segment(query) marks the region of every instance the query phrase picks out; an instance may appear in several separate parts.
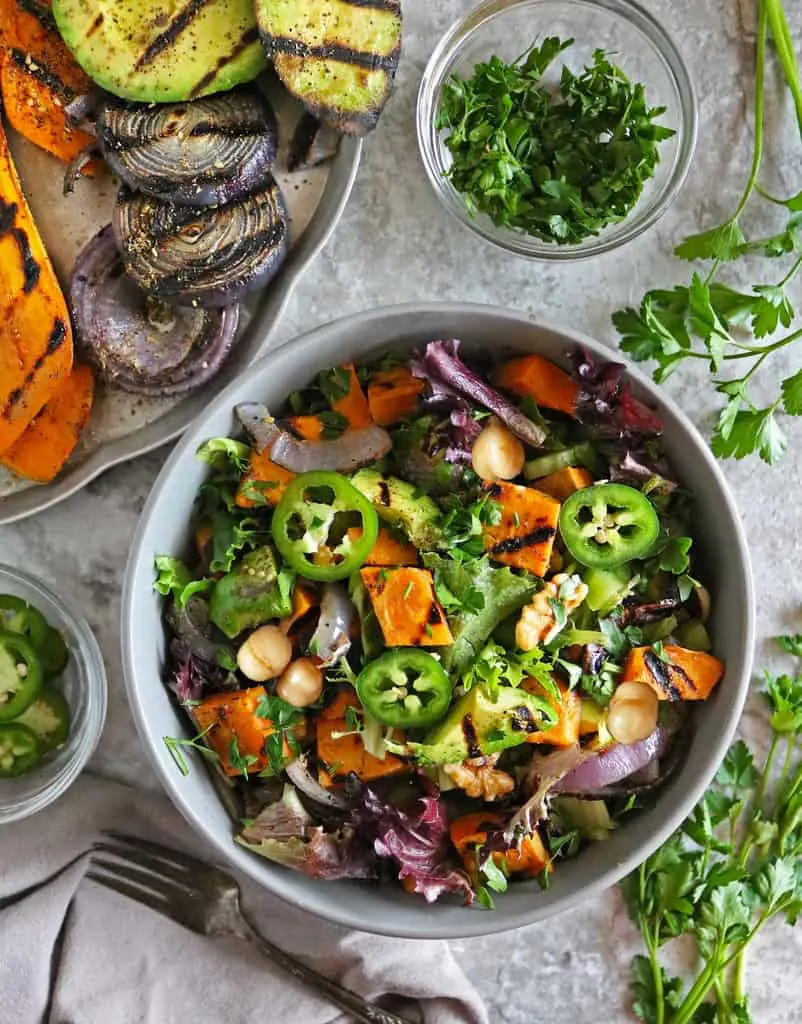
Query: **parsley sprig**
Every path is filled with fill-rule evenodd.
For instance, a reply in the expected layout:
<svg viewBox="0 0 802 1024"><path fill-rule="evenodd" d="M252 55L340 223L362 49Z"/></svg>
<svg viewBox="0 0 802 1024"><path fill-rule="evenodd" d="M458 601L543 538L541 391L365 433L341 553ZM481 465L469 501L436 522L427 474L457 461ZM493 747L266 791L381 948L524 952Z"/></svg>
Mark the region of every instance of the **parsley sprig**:
<svg viewBox="0 0 802 1024"><path fill-rule="evenodd" d="M745 953L753 938L774 918L783 918L792 926L802 910L802 675L766 675L764 693L769 706L772 740L760 767L746 744L739 740L730 749L711 787L685 823L665 844L621 884L631 916L642 935L647 954L633 961L634 1011L647 1024L751 1024L745 984ZM691 937L699 953L699 973L688 988L679 977L669 975L661 963L660 950L665 944L678 937ZM782 648L800 657L800 637L780 637Z"/></svg>
<svg viewBox="0 0 802 1024"><path fill-rule="evenodd" d="M476 66L469 80L452 76L443 89L437 126L446 131L445 144L454 158L448 174L455 188L462 193L469 213L486 212L497 225L519 229L550 242L576 243L623 219L635 204L658 161L658 144L675 132L654 122L666 108L648 108L642 84L635 84L599 50L594 51L591 64L576 74L564 65L559 78L559 96L543 84L542 77L557 56L574 43L551 36L508 65L498 56Z"/></svg>
<svg viewBox="0 0 802 1024"><path fill-rule="evenodd" d="M708 262L708 270L693 273L689 285L647 291L638 308L621 309L613 315L613 322L621 337L621 348L638 361L656 361L655 381L664 382L679 365L693 359L707 363L714 388L724 398L710 446L717 457L740 459L755 453L771 465L784 454L788 442L777 415L802 416L802 368L781 379L772 400L763 405L753 391L757 376L775 355L802 340L802 327L794 326L796 316L789 290L802 269L802 191L788 198L774 197L759 182L764 153L765 81L769 36L793 98L802 135L802 86L791 37L780 0L759 0L754 105L753 158L746 183L733 214L717 226L689 236L676 247L675 254L683 260ZM784 223L778 231L765 237L747 237L743 218L749 201L756 196L784 213ZM746 257L760 257L769 267L749 292L735 289L723 280L729 267Z"/></svg>

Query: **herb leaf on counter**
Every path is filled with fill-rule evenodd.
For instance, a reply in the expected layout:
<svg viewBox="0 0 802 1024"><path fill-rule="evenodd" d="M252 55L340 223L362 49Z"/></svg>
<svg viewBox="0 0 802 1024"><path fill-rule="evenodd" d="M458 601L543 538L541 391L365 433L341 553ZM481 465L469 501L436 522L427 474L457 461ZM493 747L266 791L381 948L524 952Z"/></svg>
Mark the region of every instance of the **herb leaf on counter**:
<svg viewBox="0 0 802 1024"><path fill-rule="evenodd" d="M599 233L607 225L622 220L633 207L658 162L658 143L675 133L655 122L665 108L648 108L642 84L634 84L597 48L590 64L577 75L564 65L559 79L559 99L540 80L554 59L574 42L551 37L509 65L496 55L476 66L470 79L451 78L443 90L437 127L446 131L445 144L454 158L448 175L471 213L487 213L498 226L519 229L545 240L572 244Z"/></svg>
<svg viewBox="0 0 802 1024"><path fill-rule="evenodd" d="M768 62L768 41L772 40L785 81L793 97L802 136L802 92L793 44L780 0L763 0L759 6L754 101L755 120L752 163L744 189L732 215L715 227L687 236L675 249L676 256L687 261L709 261L707 273L693 272L689 286L649 290L638 305L612 314L622 349L637 361L655 361L654 380L662 383L684 362L694 359L706 363L713 388L723 399L710 447L717 457L741 459L755 453L768 464L775 464L787 450L787 440L777 418L781 410L792 417L802 415L802 369L781 380L773 398L766 406L756 401L752 389L760 372L774 355L802 339L802 328L793 329L795 313L788 290L802 269L802 214L799 193L785 200L769 194L759 183L764 148L764 83ZM745 209L755 192L767 202L788 212L782 229L768 237L748 237L742 220ZM779 270L767 270L748 292L737 291L721 279L730 265L747 257L758 257L772 261L791 256Z"/></svg>

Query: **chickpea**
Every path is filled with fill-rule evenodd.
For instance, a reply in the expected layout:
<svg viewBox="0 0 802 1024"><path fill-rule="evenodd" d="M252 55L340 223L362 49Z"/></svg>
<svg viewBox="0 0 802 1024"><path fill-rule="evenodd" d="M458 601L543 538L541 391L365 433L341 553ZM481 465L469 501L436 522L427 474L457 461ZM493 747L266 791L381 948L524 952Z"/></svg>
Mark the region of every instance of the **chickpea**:
<svg viewBox="0 0 802 1024"><path fill-rule="evenodd" d="M291 661L292 655L292 646L290 640L277 625L264 625L255 630L241 645L237 654L237 663L240 670L250 681L262 682L279 676Z"/></svg>
<svg viewBox="0 0 802 1024"><path fill-rule="evenodd" d="M305 707L313 703L320 697L323 687L323 673L311 658L300 658L290 664L282 674L276 689L277 695L290 704L296 707Z"/></svg>
<svg viewBox="0 0 802 1024"><path fill-rule="evenodd" d="M636 682L626 682L619 685L615 691L609 705L606 721L607 729L616 741L623 744L631 744L644 740L653 733L657 725L659 704L657 695L651 687L644 683Z"/></svg>
<svg viewBox="0 0 802 1024"><path fill-rule="evenodd" d="M474 442L472 453L472 466L478 476L484 480L509 480L519 475L524 467L525 455L523 444L493 416Z"/></svg>

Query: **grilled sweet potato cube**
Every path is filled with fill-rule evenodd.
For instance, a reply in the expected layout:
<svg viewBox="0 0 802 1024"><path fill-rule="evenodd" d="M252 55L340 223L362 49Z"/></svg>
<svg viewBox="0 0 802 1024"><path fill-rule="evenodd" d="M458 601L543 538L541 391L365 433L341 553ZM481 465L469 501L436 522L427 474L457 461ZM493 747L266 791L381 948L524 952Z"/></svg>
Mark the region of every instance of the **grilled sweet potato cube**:
<svg viewBox="0 0 802 1024"><path fill-rule="evenodd" d="M526 742L551 745L557 747L570 747L579 742L582 713L582 701L577 693L561 683L556 684L560 692L560 702L553 701L536 680L530 679L522 683L523 689L546 698L559 716L557 723L551 728L528 735Z"/></svg>
<svg viewBox="0 0 802 1024"><path fill-rule="evenodd" d="M375 544L366 560L366 565L387 567L398 566L413 566L418 564L418 552L413 544L395 535L385 528L381 527ZM353 543L357 541L362 537L362 530L357 527L353 527L347 532Z"/></svg>
<svg viewBox="0 0 802 1024"><path fill-rule="evenodd" d="M386 644L390 646L442 646L451 644L453 640L443 609L435 597L432 573L428 570L410 567L391 569L367 566L360 571L362 580L368 592Z"/></svg>
<svg viewBox="0 0 802 1024"><path fill-rule="evenodd" d="M450 838L470 876L475 879L477 866L477 850L485 843L489 831L503 827L505 820L501 815L480 811L459 817L450 824ZM511 848L505 851L495 851L492 855L495 863L500 867L504 866L509 873L524 873L531 876L538 876L544 869L551 870L550 858L541 838L536 832L522 840L519 849Z"/></svg>
<svg viewBox="0 0 802 1024"><path fill-rule="evenodd" d="M320 784L326 787L332 786L338 778L346 776L353 771L365 782L410 771L409 766L403 761L388 753L384 759L378 758L366 751L360 735L352 731L345 716L348 707L359 709L361 706L355 692L346 690L340 692L332 703L321 714L316 724L317 752L320 765L318 776Z"/></svg>
<svg viewBox="0 0 802 1024"><path fill-rule="evenodd" d="M652 687L660 700L681 701L691 701L707 699L724 674L725 666L721 661L709 654L684 648L679 646L666 644L662 649L664 661L651 646L636 647L628 655L621 678L621 682L643 682Z"/></svg>
<svg viewBox="0 0 802 1024"><path fill-rule="evenodd" d="M560 502L535 488L501 482L486 485L491 498L501 506L501 519L496 525L484 525L484 545L492 560L526 570L541 578L548 572L560 511Z"/></svg>
<svg viewBox="0 0 802 1024"><path fill-rule="evenodd" d="M538 489L562 502L576 492L592 485L594 480L592 476L585 468L568 466L545 477L536 480L535 483Z"/></svg>
<svg viewBox="0 0 802 1024"><path fill-rule="evenodd" d="M266 738L275 731L271 721L258 715L256 711L267 692L263 686L256 686L247 689L220 693L207 697L190 710L200 733L209 728L205 736L206 742L219 757L221 766L228 776L242 775L241 766L233 763L232 756L236 747L247 766L247 774L257 773L265 768L268 762L264 747ZM306 720L294 730L300 740L306 733ZM285 758L291 755L286 739L284 745Z"/></svg>
<svg viewBox="0 0 802 1024"><path fill-rule="evenodd" d="M424 387L424 380L415 376L405 367L397 367L387 371L380 371L373 374L368 385L368 401L371 413L375 422L382 426L392 425L409 416L415 411L419 396Z"/></svg>
<svg viewBox="0 0 802 1024"><path fill-rule="evenodd" d="M496 383L501 387L519 396L532 398L537 405L574 416L576 399L579 393L579 385L570 375L542 356L530 355L504 362L495 375Z"/></svg>

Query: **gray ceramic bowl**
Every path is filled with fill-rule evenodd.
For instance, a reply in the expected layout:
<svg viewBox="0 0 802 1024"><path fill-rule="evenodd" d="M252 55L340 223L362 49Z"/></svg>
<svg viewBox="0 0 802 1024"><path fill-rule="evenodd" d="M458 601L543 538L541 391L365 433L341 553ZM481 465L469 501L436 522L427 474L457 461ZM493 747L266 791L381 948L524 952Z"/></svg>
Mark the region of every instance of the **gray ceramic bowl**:
<svg viewBox="0 0 802 1024"><path fill-rule="evenodd" d="M152 591L154 553L181 555L188 546L188 526L193 500L208 468L193 455L203 439L235 431L234 404L254 400L278 408L290 391L306 383L316 370L354 358L360 361L391 349L406 351L416 344L439 337L460 337L469 349L541 353L558 362L579 343L601 359L610 358L611 351L577 332L551 327L520 314L486 306L438 303L400 306L370 311L323 326L277 349L243 373L209 405L203 417L188 430L164 466L144 509L128 566L123 605L123 656L128 697L143 741L167 791L183 815L233 865L279 896L310 912L357 929L410 938L454 938L481 935L534 923L574 906L620 879L660 845L691 810L714 774L732 738L747 693L752 661L754 614L748 553L739 517L720 470L699 435L678 409L639 373L630 373L637 393L658 409L664 424L666 446L683 482L694 491L699 506L695 526L705 561L704 572L714 595L713 637L716 653L727 661L727 675L711 700L696 710L695 730L686 761L668 784L654 809L632 818L606 842L592 846L577 859L558 866L548 891L542 893L535 882L516 883L491 912L444 904L429 905L393 886L375 887L353 882L317 882L259 858L232 843L232 823L201 763L193 760L190 775L182 778L161 738L182 735L186 729L160 680L166 644L161 622L161 598Z"/></svg>

